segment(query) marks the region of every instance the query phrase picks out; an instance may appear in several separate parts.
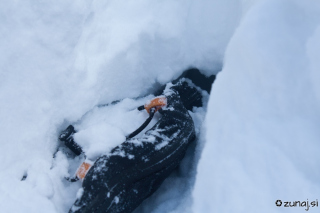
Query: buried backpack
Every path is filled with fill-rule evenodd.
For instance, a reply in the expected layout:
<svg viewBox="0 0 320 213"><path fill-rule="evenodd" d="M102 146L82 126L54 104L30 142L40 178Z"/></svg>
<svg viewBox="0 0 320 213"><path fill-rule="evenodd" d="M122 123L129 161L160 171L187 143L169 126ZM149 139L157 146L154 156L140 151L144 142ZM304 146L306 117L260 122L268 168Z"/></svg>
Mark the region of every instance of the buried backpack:
<svg viewBox="0 0 320 213"><path fill-rule="evenodd" d="M158 189L161 184L181 162L190 143L195 140L195 128L193 120L188 111L195 107L202 107L202 95L204 91L210 92L211 86L216 76L207 77L203 75L196 69L191 69L184 72L178 79L173 81L160 89L161 91L155 93L156 97L141 107L139 107L140 110L145 109L150 115L149 119L151 120L154 113L160 113L161 117L155 125L140 137L134 138L134 136L146 126L145 124L135 132L127 136L126 141L112 149L112 151L101 156L93 162L87 160L83 162L76 173L76 177L69 180L74 181L79 179L83 180L82 186L79 195L71 208L68 212L82 213L87 212L130 213L142 203L149 196ZM71 124L60 136L60 140L77 155L84 154L80 146L74 141L73 135L76 131Z"/></svg>

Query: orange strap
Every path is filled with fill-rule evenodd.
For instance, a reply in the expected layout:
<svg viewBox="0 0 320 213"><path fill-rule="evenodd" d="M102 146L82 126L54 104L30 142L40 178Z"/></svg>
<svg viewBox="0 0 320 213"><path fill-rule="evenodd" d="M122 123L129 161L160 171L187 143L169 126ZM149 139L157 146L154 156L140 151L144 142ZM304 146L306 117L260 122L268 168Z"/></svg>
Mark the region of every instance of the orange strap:
<svg viewBox="0 0 320 213"><path fill-rule="evenodd" d="M85 176L89 170L91 168L92 164L91 162L86 160L86 161L83 162L78 169L76 173L76 175L79 179L83 180Z"/></svg>
<svg viewBox="0 0 320 213"><path fill-rule="evenodd" d="M148 113L150 113L150 109L153 108L157 109L156 110L156 111L160 109L161 107L166 106L167 102L167 100L165 96L160 96L162 97L157 97L153 99L144 105L144 106Z"/></svg>

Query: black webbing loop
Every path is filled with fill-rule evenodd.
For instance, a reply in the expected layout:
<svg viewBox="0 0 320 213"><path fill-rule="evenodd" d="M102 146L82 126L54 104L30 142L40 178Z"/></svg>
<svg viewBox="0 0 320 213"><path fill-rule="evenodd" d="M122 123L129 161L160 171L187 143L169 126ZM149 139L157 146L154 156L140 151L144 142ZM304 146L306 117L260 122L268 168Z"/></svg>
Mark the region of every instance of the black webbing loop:
<svg viewBox="0 0 320 213"><path fill-rule="evenodd" d="M141 107L140 105L137 109L140 111L144 110L145 108L143 104Z"/></svg>
<svg viewBox="0 0 320 213"><path fill-rule="evenodd" d="M60 134L59 139L64 142L67 147L77 156L83 153L81 146L80 146L75 142L73 138L73 134L76 133L76 132L73 126L71 125L70 125Z"/></svg>
<svg viewBox="0 0 320 213"><path fill-rule="evenodd" d="M65 177L66 180L70 182L75 182L79 180L80 179L76 176L72 178L68 177Z"/></svg>

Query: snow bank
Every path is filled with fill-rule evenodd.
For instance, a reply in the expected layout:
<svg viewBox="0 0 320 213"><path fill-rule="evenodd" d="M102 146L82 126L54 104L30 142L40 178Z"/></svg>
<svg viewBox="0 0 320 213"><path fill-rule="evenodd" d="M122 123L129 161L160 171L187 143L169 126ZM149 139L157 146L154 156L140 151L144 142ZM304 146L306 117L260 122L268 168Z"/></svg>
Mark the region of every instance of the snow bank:
<svg viewBox="0 0 320 213"><path fill-rule="evenodd" d="M215 73L220 70L224 51L233 31L237 24L240 12L237 7L239 3L235 0L221 1L209 1L205 0L197 1L190 0L186 1L151 1L139 0L133 2L115 1L96 1L92 3L90 12L86 20L86 24L76 49L75 69L82 74L87 87L94 90L100 97L99 102L107 102L121 98L137 96L149 92L148 90L159 83L163 84L175 78L185 69L194 66L206 71L207 74Z"/></svg>
<svg viewBox="0 0 320 213"><path fill-rule="evenodd" d="M194 199L193 212L286 212L303 212L308 207L293 207L287 208L283 206L285 201L309 201L309 204L319 198L320 192L320 184L319 127L320 117L319 104L320 86L319 70L320 6L319 2L311 1L268 0L257 2L247 13L230 42L226 53L224 67L214 84L209 102L206 120L206 143L199 164L195 187L193 194ZM276 200L282 200L283 204L280 208L275 205ZM310 212L319 212L319 207L310 208Z"/></svg>
<svg viewBox="0 0 320 213"><path fill-rule="evenodd" d="M69 162L63 154L57 152L57 156L53 161L52 156L58 145L57 137L59 132L69 124L76 122L86 112L98 104L149 93L153 88L180 75L185 68L196 66L205 70L208 75L217 72L221 67L224 50L237 24L240 11L237 0L197 1L145 1L139 0L132 2L115 0L111 1L72 1L60 0L54 1L20 0L2 3L0 10L0 30L2 51L0 55L0 126L1 132L0 136L1 148L0 161L2 165L0 180L0 201L4 212L66 212L73 202L80 183L70 184L64 181L64 176L68 175ZM118 141L124 134L119 133L115 136ZM20 181L24 175L28 175L26 181ZM170 200L173 209L176 200ZM88 142L86 138L82 138L84 144ZM101 130L109 127L102 125ZM93 149L92 154L97 152Z"/></svg>
<svg viewBox="0 0 320 213"><path fill-rule="evenodd" d="M73 2L69 1L11 1L9 2L2 2L0 12L1 19L0 30L2 51L0 55L0 103L1 108L0 115L0 133L1 148L0 161L2 165L0 180L0 200L3 212L60 212L65 211L66 202L71 202L67 191L75 191L77 186L67 186L62 183L62 178L67 172L67 163L63 157L58 157L61 161L55 169L51 169L52 165L52 155L57 145L57 128L67 116L77 117L83 113L83 107L75 107L80 102L75 101L68 105L68 100L73 101L72 90L79 89L70 71L72 64L72 51L81 33L83 20L87 6L84 1ZM24 175L29 175L25 181L20 181Z"/></svg>

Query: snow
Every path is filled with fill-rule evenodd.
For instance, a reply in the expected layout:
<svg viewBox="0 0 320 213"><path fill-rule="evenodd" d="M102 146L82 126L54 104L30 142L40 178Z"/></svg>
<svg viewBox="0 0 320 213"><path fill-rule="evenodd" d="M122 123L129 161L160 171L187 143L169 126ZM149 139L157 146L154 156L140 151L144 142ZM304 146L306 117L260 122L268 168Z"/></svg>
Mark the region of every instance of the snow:
<svg viewBox="0 0 320 213"><path fill-rule="evenodd" d="M197 170L196 182L193 194L194 201L193 212L269 212L299 212L304 211L305 207L292 207L288 209L274 205L276 200L289 201L311 201L319 199L320 190L319 177L320 158L318 151L320 147L318 126L320 121L319 100L319 49L320 3L312 1L302 1L271 0L257 2L247 13L232 38L226 51L224 67L213 86L206 119L206 140ZM309 211L318 212L316 206Z"/></svg>
<svg viewBox="0 0 320 213"><path fill-rule="evenodd" d="M179 76L187 67L198 67L207 75L214 74L223 68L214 85L210 96L206 121L202 125L207 108L195 108L191 114L195 120L198 139L190 147L180 167L164 183L159 190L141 205L135 212L187 212L283 212L283 207L275 207L275 201L315 200L319 194L319 135L318 131L320 98L319 70L320 6L316 0L198 0L154 1L138 0L130 2L119 0L102 1L66 0L45 1L29 0L3 1L0 10L0 45L2 49L0 56L0 144L1 151L0 200L2 212L67 212L81 190L81 182L69 183L63 178L72 175L83 159L70 160L61 152L52 157L60 143L57 139L60 131L73 123L78 131L74 136L84 148L90 158L95 158L123 141L127 135L141 125L148 115L134 109L154 97L134 98L150 94L161 85ZM97 107L115 100L123 100L114 106ZM304 211L298 207L291 207L289 212ZM309 210L317 212L315 207ZM27 179L21 181L25 174Z"/></svg>
<svg viewBox="0 0 320 213"><path fill-rule="evenodd" d="M74 139L83 149L89 159L95 159L102 154L110 152L114 147L126 140L126 136L138 128L150 115L144 111L139 112L136 108L144 104L154 97L152 94L143 98L136 99L136 100L127 98L116 103L105 106L95 107L84 115L81 120L74 124L77 133L74 134ZM157 114L148 127L155 124L159 116ZM137 136L141 136L145 131L144 131Z"/></svg>

